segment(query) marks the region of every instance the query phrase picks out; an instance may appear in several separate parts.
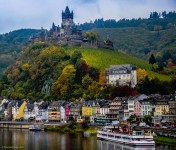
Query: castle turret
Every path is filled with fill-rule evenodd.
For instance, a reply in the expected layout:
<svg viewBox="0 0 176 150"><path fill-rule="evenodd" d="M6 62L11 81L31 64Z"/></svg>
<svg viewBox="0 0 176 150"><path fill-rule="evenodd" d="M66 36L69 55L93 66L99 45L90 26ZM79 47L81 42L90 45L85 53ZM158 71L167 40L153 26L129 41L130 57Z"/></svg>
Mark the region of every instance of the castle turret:
<svg viewBox="0 0 176 150"><path fill-rule="evenodd" d="M72 29L74 25L73 18L73 11L69 12L71 11L69 9L67 5L65 11L62 11L62 25L61 25L64 30L64 34L68 35L72 34Z"/></svg>
<svg viewBox="0 0 176 150"><path fill-rule="evenodd" d="M71 13L68 7L67 5L65 11L66 12L62 11L62 19L73 19L73 10Z"/></svg>

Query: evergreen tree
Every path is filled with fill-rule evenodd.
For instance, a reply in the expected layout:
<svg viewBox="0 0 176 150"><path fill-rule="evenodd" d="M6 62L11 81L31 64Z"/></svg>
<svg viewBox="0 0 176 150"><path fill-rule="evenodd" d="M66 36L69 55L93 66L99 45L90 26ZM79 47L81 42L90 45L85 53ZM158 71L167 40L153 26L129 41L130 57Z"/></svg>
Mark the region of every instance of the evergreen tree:
<svg viewBox="0 0 176 150"><path fill-rule="evenodd" d="M151 64L152 66L153 69L153 63L154 65L156 63L156 61L155 57L152 53L149 59L149 64Z"/></svg>

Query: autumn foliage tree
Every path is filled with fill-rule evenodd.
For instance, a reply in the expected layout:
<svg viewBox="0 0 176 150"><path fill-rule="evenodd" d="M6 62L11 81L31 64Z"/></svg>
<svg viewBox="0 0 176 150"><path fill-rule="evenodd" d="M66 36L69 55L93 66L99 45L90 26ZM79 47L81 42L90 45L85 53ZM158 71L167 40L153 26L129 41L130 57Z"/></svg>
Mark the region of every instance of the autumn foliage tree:
<svg viewBox="0 0 176 150"><path fill-rule="evenodd" d="M62 73L53 85L52 88L52 93L53 93L55 97L60 97L58 98L66 99L70 98L70 94L73 92L74 88L75 75L76 71L73 65L68 65L63 69Z"/></svg>
<svg viewBox="0 0 176 150"><path fill-rule="evenodd" d="M147 75L147 73L145 69L139 69L141 68L137 69L137 84L142 84L144 82Z"/></svg>
<svg viewBox="0 0 176 150"><path fill-rule="evenodd" d="M100 71L99 80L99 84L101 85L105 85L106 81L106 78L105 71Z"/></svg>

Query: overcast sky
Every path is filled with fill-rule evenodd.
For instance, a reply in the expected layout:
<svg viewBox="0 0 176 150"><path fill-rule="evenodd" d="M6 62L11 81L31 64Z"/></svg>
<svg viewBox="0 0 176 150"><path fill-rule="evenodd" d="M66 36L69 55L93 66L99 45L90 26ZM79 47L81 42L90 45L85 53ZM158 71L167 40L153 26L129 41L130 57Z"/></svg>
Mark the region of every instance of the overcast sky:
<svg viewBox="0 0 176 150"><path fill-rule="evenodd" d="M56 26L61 24L61 13L64 8L68 5L70 9L74 11L74 23L81 23L93 21L98 18L104 18L104 20L109 19L114 19L118 20L124 18L129 18L127 19L136 18L147 18L151 12L155 11L159 12L166 11L174 11L176 8L176 0L0 0L0 34L23 28L30 28L39 29L42 27L48 30L51 26L52 22L55 22Z"/></svg>

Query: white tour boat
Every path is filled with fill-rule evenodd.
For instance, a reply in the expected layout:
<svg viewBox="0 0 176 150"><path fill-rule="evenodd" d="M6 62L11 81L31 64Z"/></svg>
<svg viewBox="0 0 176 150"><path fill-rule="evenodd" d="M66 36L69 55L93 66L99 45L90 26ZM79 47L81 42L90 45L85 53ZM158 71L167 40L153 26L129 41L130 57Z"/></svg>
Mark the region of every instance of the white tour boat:
<svg viewBox="0 0 176 150"><path fill-rule="evenodd" d="M106 126L99 130L98 129L97 137L100 139L109 140L107 141L112 141L125 144L136 146L154 146L155 144L154 140L153 139L153 135L151 133L145 134L144 131L136 131L131 128L133 127L120 127L116 128L115 125L113 129L113 126Z"/></svg>

